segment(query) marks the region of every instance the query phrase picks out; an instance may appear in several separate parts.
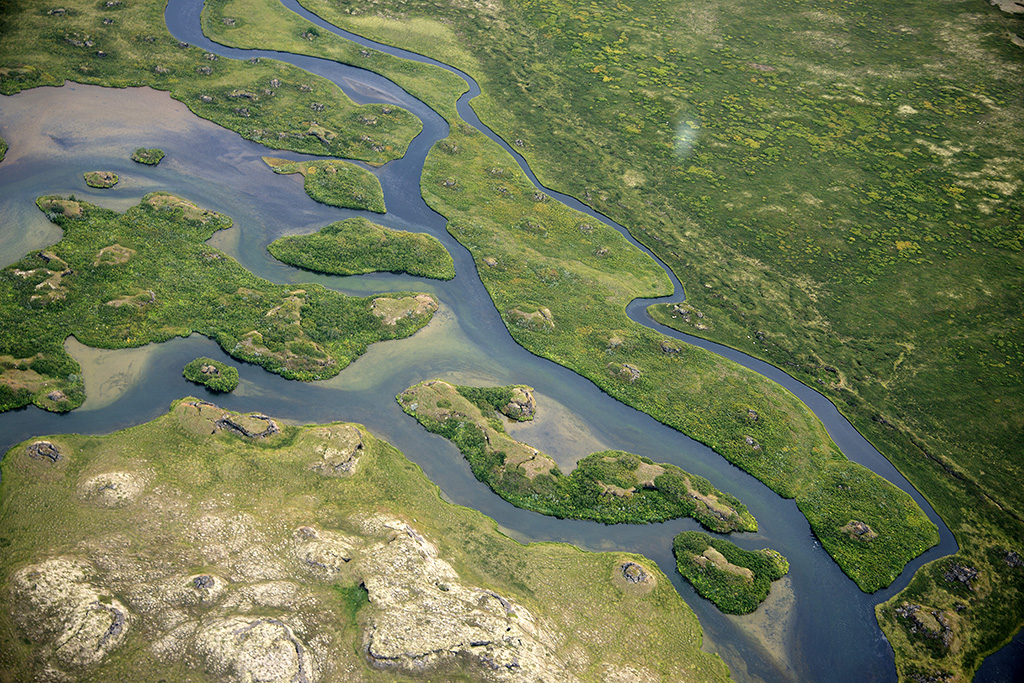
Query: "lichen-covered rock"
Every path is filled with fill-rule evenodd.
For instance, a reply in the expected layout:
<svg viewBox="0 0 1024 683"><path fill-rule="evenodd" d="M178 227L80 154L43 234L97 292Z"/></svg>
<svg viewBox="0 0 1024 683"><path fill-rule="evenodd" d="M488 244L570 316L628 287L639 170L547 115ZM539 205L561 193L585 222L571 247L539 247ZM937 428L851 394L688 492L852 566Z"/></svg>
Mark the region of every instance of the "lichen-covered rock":
<svg viewBox="0 0 1024 683"><path fill-rule="evenodd" d="M145 489L149 475L120 471L114 471L95 475L83 481L78 488L78 495L82 500L89 501L104 507L123 507L134 501Z"/></svg>
<svg viewBox="0 0 1024 683"><path fill-rule="evenodd" d="M44 643L41 655L60 666L76 669L97 664L113 650L122 644L128 632L130 621L128 611L116 598L101 598L100 591L89 581L93 568L88 562L78 559L60 557L25 567L14 574L11 585L15 618L21 627L37 641Z"/></svg>
<svg viewBox="0 0 1024 683"><path fill-rule="evenodd" d="M196 635L196 649L204 657L207 668L223 680L247 683L258 681L262 683L313 683L317 680L308 650L285 622L272 617L258 617L235 616L216 620L200 629Z"/></svg>
<svg viewBox="0 0 1024 683"><path fill-rule="evenodd" d="M412 673L450 665L456 660L467 662L488 681L571 681L576 679L555 656L553 643L529 611L501 595L483 588L464 585L451 565L438 557L436 548L413 528L400 520L378 518L367 521L369 527L390 536L363 552L358 561L371 606L363 642L368 659L376 666Z"/></svg>

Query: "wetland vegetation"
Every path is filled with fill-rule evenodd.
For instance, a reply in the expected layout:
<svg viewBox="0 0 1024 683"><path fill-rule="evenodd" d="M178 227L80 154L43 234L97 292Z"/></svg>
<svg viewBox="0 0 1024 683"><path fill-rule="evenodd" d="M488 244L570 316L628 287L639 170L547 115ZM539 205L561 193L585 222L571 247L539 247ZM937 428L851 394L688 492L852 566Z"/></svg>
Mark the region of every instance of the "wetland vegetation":
<svg viewBox="0 0 1024 683"><path fill-rule="evenodd" d="M701 626L655 563L628 553L589 553L558 543L522 545L499 532L494 521L478 512L442 501L439 491L403 454L357 425L338 423L294 427L258 413L233 413L196 399L181 399L157 420L106 436L58 435L21 443L3 457L0 490L0 607L0 669L15 680L30 680L42 672L80 680L448 681L487 678L495 661L535 680L603 681L637 674L653 680L726 681L729 671L717 656L701 651Z"/></svg>
<svg viewBox="0 0 1024 683"><path fill-rule="evenodd" d="M11 94L32 87L63 84L66 80L117 87L148 86L168 92L200 116L272 148L381 163L402 156L410 140L421 131L420 121L401 108L383 105L354 105L335 84L293 66L271 60L241 61L225 59L175 40L166 29L162 2L89 2L77 0L47 9L29 2L13 2L4 9L4 29L0 38L0 94Z"/></svg>
<svg viewBox="0 0 1024 683"><path fill-rule="evenodd" d="M721 611L732 614L746 614L754 611L767 596L772 582L788 574L789 566L787 560L776 551L769 549L754 551L743 550L728 540L714 538L705 533L692 531L679 533L673 541L673 550L679 572L701 595L714 603Z"/></svg>
<svg viewBox="0 0 1024 683"><path fill-rule="evenodd" d="M84 173L84 180L89 187L101 189L107 189L116 185L119 181L118 175L112 172L106 171L94 171Z"/></svg>
<svg viewBox="0 0 1024 683"><path fill-rule="evenodd" d="M312 234L281 237L270 244L267 250L277 259L285 263L311 271L339 275L350 275L377 272L395 272L449 281L455 276L454 262L450 254L437 239L429 235L396 230L375 224L361 217L356 217L333 223Z"/></svg>
<svg viewBox="0 0 1024 683"><path fill-rule="evenodd" d="M131 159L136 162L141 164L154 166L158 165L165 155L162 150L154 148L150 149L144 148L138 148L131 154Z"/></svg>
<svg viewBox="0 0 1024 683"><path fill-rule="evenodd" d="M293 162L283 159L264 157L264 161L278 174L301 174L304 179L304 190L315 201L332 206L372 211L378 213L385 213L386 209L382 190L378 179L372 173L353 164L342 161L323 161Z"/></svg>
<svg viewBox="0 0 1024 683"><path fill-rule="evenodd" d="M537 407L530 387L466 387L435 380L412 386L397 397L404 411L417 419L427 430L453 441L469 462L474 475L507 501L519 507L561 518L588 519L608 524L660 522L689 515L709 529L721 533L758 530L756 520L738 499L715 488L709 481L671 465L621 451L596 452L580 460L570 474L564 475L552 458L529 445L512 439L505 431L499 413L515 420L531 419Z"/></svg>
<svg viewBox="0 0 1024 683"><path fill-rule="evenodd" d="M184 366L183 371L184 377L190 381L202 385L215 392L230 392L237 388L239 377L238 369L234 367L207 357L198 357Z"/></svg>
<svg viewBox="0 0 1024 683"><path fill-rule="evenodd" d="M430 295L401 293L359 298L345 296L317 285L283 286L255 277L230 257L204 243L213 233L231 226L231 219L166 193L151 193L123 215L73 198L41 197L36 204L65 232L61 241L0 271L0 316L7 330L0 343L0 407L5 410L32 403L49 410L67 411L80 405L85 397L77 363L66 353L63 344L69 334L90 347L115 348L138 346L196 332L214 339L231 355L292 379L313 380L334 376L376 341L406 337L427 323L438 305Z"/></svg>

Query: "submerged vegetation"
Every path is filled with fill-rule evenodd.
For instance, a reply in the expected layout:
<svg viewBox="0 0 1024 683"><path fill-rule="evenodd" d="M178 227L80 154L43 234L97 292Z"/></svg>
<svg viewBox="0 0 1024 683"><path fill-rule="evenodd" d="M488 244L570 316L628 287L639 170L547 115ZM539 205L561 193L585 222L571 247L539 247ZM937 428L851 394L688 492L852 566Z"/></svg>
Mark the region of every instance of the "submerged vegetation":
<svg viewBox="0 0 1024 683"><path fill-rule="evenodd" d="M262 158L277 174L301 174L304 179L304 190L315 201L332 206L372 211L378 213L386 213L383 192L379 181L374 174L351 163L343 161L327 161L291 162L287 160L269 157Z"/></svg>
<svg viewBox="0 0 1024 683"><path fill-rule="evenodd" d="M444 280L452 279L455 275L453 258L440 242L432 236L390 229L358 217L333 223L312 234L282 237L270 244L267 250L277 259L285 263L311 271L339 275L350 275L377 272L398 272L412 275Z"/></svg>
<svg viewBox="0 0 1024 683"><path fill-rule="evenodd" d="M78 364L64 351L63 342L70 334L86 345L103 348L133 347L198 332L215 340L231 355L292 379L313 380L334 376L375 341L406 337L427 323L438 305L430 295L390 294L360 298L348 297L317 285L281 286L256 277L231 258L203 242L216 232L232 225L230 219L167 193L151 193L123 215L73 198L41 197L36 204L65 232L61 241L0 271L0 316L6 327L0 342L0 410L33 403L48 410L67 411L83 403L84 395Z"/></svg>
<svg viewBox="0 0 1024 683"><path fill-rule="evenodd" d="M539 680L602 681L640 676L650 680L727 681L729 671L717 656L702 651L698 620L654 562L631 553L586 553L562 543L521 544L499 532L494 521L475 511L442 501L438 488L398 451L357 425L338 423L294 428L260 413L238 414L195 399L183 399L157 420L106 436L56 435L21 443L3 456L0 501L0 668L13 681L58 675L73 680L134 681L254 680L339 682L489 680L494 661L513 664L518 676Z"/></svg>
<svg viewBox="0 0 1024 683"><path fill-rule="evenodd" d="M746 614L754 611L767 596L772 582L788 574L789 566L787 561L779 552L769 549L754 551L743 550L728 540L714 538L705 533L691 531L678 534L673 541L673 550L679 572L697 591L701 596L713 602L721 611L732 614Z"/></svg>
<svg viewBox="0 0 1024 683"><path fill-rule="evenodd" d="M0 94L12 94L30 87L62 85L66 81L119 87L146 86L166 91L198 115L269 147L381 163L402 156L409 143L423 128L417 118L394 105L354 105L335 84L293 66L272 60L255 58L244 61L225 59L175 40L166 29L163 3L72 0L49 10L24 1L6 7L0 46Z"/></svg>
<svg viewBox="0 0 1024 683"><path fill-rule="evenodd" d="M216 360L206 357L201 357L195 359L184 366L183 373L184 377L190 381L203 385L215 392L231 392L237 387L239 380L238 369Z"/></svg>
<svg viewBox="0 0 1024 683"><path fill-rule="evenodd" d="M131 159L136 162L141 164L154 166L159 164L162 159L164 158L165 154L162 150L154 148L150 149L144 148L138 148L131 154Z"/></svg>
<svg viewBox="0 0 1024 683"><path fill-rule="evenodd" d="M478 388L458 386L435 380L412 386L397 397L405 412L416 418L425 428L452 441L468 460L473 474L503 498L518 507L561 518L588 519L604 523L648 523L689 516L715 532L756 531L758 523L738 499L713 487L709 481L671 465L621 451L596 452L580 460L569 475L564 475L551 457L507 435L498 412L516 420L531 419L536 409L531 388L520 386Z"/></svg>

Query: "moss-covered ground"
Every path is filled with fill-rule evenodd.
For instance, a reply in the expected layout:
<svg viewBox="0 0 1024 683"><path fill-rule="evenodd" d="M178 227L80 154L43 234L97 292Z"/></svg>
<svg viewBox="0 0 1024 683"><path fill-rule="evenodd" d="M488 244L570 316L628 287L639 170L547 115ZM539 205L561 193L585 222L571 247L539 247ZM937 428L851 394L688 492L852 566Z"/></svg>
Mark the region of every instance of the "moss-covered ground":
<svg viewBox="0 0 1024 683"><path fill-rule="evenodd" d="M195 358L183 367L183 374L186 379L205 386L214 392L230 392L237 388L239 377L238 369L216 360L205 357Z"/></svg>
<svg viewBox="0 0 1024 683"><path fill-rule="evenodd" d="M0 35L0 93L9 94L40 85L61 85L66 81L122 87L147 86L167 91L199 115L269 147L381 163L402 156L410 140L422 129L418 119L399 107L374 105L355 106L336 85L293 66L267 59L241 61L225 59L178 42L167 32L163 2L95 2L73 0L58 7L46 7L24 0L5 4Z"/></svg>
<svg viewBox="0 0 1024 683"><path fill-rule="evenodd" d="M491 591L527 608L551 639L546 647L582 681L605 681L624 671L653 680L725 681L729 673L719 657L701 651L701 630L693 613L652 561L624 553L586 553L567 545L550 543L523 545L498 532L494 521L475 511L442 502L438 489L400 452L354 425L286 426L265 438L247 438L217 422L270 424L265 417L243 416L184 398L163 418L107 436L62 435L45 438L60 455L56 461L27 449L36 439L14 447L3 459L0 494L0 581L7 587L20 569L55 558L75 559L90 567L86 580L97 587L100 601L120 603L129 613L124 640L99 663L71 670L79 680L214 681L229 677L211 650L187 650L192 638L224 615L268 616L290 625L313 660L320 681L469 680L472 673L458 668L427 671L416 678L368 664L363 633L379 615L362 585L388 581L388 574L361 574L359 557L350 563L328 553L310 554L333 539L346 539L350 548L369 535L367 522L386 513L437 548L438 557L451 565L462 585L479 587L478 596ZM43 643L55 635L24 628L46 614L27 614L12 589L0 594L0 681L29 680L42 669ZM327 446L359 455L357 464L347 476L327 476L314 466L324 461ZM632 578L640 582L625 580L623 567L633 565ZM167 636L154 646L153 633ZM284 650L273 661L286 661Z"/></svg>
<svg viewBox="0 0 1024 683"><path fill-rule="evenodd" d="M278 174L301 174L304 179L304 190L313 200L328 205L337 207L367 210L379 213L386 213L383 192L378 179L371 173L353 164L342 161L328 161L292 162L282 159L264 157L264 161Z"/></svg>
<svg viewBox="0 0 1024 683"><path fill-rule="evenodd" d="M377 272L396 272L448 281L455 276L454 262L450 254L438 240L430 235L413 233L388 228L357 217L333 223L312 234L282 237L270 244L267 249L274 257L285 263L311 271L339 275L350 275Z"/></svg>
<svg viewBox="0 0 1024 683"><path fill-rule="evenodd" d="M67 411L81 404L85 397L77 363L64 351L63 342L70 334L86 345L103 348L131 347L197 332L216 340L232 357L251 362L291 379L313 380L333 376L364 352L371 342L408 336L428 322L437 303L427 295L384 294L379 297L352 298L312 284L295 287L275 285L251 274L231 258L203 242L216 232L231 226L231 219L166 193L152 193L122 215L72 198L42 197L36 203L65 232L61 241L0 271L0 316L6 332L0 340L0 408L8 409L32 403L50 410Z"/></svg>
<svg viewBox="0 0 1024 683"><path fill-rule="evenodd" d="M728 540L714 538L704 533L691 531L678 534L672 543L678 570L687 581L691 583L701 596L711 600L721 611L732 614L746 614L754 611L767 596L772 582L788 574L789 565L785 558L775 550L745 551Z"/></svg>

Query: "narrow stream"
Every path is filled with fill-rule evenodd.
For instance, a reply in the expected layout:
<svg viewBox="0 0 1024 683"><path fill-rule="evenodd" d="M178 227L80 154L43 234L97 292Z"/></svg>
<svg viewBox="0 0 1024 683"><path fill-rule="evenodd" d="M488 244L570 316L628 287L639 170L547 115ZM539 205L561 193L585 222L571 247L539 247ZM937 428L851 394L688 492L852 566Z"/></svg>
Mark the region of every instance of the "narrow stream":
<svg viewBox="0 0 1024 683"><path fill-rule="evenodd" d="M78 85L34 90L0 99L0 131L12 147L0 169L0 266L59 239L59 233L32 204L38 194L67 193L122 211L150 190L168 190L235 218L235 227L210 240L259 276L281 283L314 282L351 294L401 290L430 291L443 305L432 324L410 339L379 344L334 379L313 384L288 381L243 363L239 390L213 400L231 410L258 410L300 423L346 420L362 423L417 462L451 501L477 509L496 519L506 533L523 541L564 541L592 550L629 550L655 560L699 616L706 635L705 648L723 655L737 680L793 681L798 680L862 681L895 679L892 652L874 621L873 606L901 589L920 564L957 550L951 533L913 487L821 395L773 367L725 347L658 327L659 331L722 354L783 384L815 411L844 453L908 491L940 528L941 544L913 562L891 588L865 596L823 551L793 502L784 500L701 444L614 400L571 371L529 353L512 340L479 279L469 253L447 234L444 219L428 208L420 198L419 179L427 152L449 129L440 116L383 77L360 69L299 55L225 48L202 37L199 20L203 0L170 0L165 16L174 37L228 58L277 58L333 80L357 103L391 101L422 119L424 128L404 158L374 170L384 186L388 215L367 217L387 226L433 234L454 254L458 276L446 283L389 274L344 278L311 275L273 261L265 246L281 235L309 232L360 212L325 207L308 200L296 178L276 176L259 160L269 150L198 118L163 93L106 89ZM555 519L512 507L474 479L461 455L447 441L428 433L400 410L393 396L411 384L436 377L463 383L525 383L536 387L540 413L535 423L515 428L514 435L550 453L565 467L598 448L618 448L679 465L743 499L760 523L760 532L729 537L744 548L774 547L790 559L791 571L757 612L741 618L723 615L677 576L670 541L678 531L700 527L690 519L637 527ZM201 354L236 364L212 341L196 336L140 349L98 352L69 341L69 349L83 365L89 400L67 416L31 408L0 414L0 449L32 436L60 432L103 433L147 421L165 412L170 401L202 390L181 378L182 365ZM293 0L283 4L327 30L391 54L441 66L465 78L471 89L457 104L462 118L502 144L540 188L527 163L477 119L468 102L480 90L468 76L430 59L353 36L306 12ZM101 168L119 173L124 181L113 191L91 191L81 182L81 172ZM142 167L127 160L127 152L141 144L163 148L168 156L159 167ZM543 187L553 197L613 226L634 242L625 229L571 198ZM645 312L648 301L634 301L627 310L636 322L652 325ZM680 301L683 287L670 271L676 294L663 300ZM303 155L274 152L292 159Z"/></svg>

